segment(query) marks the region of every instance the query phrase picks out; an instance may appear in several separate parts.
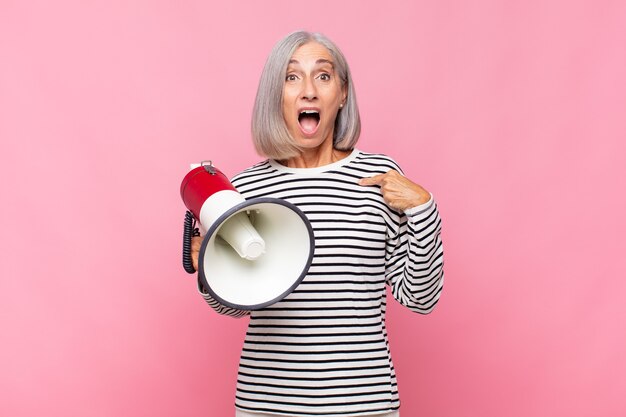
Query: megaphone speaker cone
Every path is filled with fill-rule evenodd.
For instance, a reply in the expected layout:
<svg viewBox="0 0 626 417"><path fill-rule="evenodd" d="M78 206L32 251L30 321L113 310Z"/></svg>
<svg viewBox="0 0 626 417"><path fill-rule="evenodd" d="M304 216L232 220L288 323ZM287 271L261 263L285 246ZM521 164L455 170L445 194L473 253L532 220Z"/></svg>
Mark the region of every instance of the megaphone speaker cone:
<svg viewBox="0 0 626 417"><path fill-rule="evenodd" d="M283 200L270 198L259 198L245 201L232 207L212 223L204 238L199 255L199 277L205 288L213 298L222 304L232 308L247 310L258 310L279 301L293 291L305 277L311 264L314 252L314 239L312 227L303 213L294 205Z"/></svg>

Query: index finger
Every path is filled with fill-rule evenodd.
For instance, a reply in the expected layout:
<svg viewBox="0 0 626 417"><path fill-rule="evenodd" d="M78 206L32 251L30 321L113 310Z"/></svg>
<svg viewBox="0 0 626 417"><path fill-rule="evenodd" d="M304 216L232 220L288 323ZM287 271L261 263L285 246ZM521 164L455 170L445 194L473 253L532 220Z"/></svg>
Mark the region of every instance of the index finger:
<svg viewBox="0 0 626 417"><path fill-rule="evenodd" d="M364 186L373 185L380 185L386 174L380 174L370 177L366 177L359 180L359 184Z"/></svg>

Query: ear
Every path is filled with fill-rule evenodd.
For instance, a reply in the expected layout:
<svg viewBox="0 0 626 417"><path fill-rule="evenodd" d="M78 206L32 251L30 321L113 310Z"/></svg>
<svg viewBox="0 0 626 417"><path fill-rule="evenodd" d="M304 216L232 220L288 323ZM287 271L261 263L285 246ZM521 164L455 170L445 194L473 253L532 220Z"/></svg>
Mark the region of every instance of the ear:
<svg viewBox="0 0 626 417"><path fill-rule="evenodd" d="M346 82L342 87L342 98L341 102L344 106L347 98L348 92L348 87Z"/></svg>

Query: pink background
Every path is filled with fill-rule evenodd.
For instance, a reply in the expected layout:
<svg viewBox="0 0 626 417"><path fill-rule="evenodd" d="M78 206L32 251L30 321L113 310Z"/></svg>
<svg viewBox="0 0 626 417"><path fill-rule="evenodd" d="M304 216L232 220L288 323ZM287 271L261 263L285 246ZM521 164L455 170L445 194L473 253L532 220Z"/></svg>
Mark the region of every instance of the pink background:
<svg viewBox="0 0 626 417"><path fill-rule="evenodd" d="M232 416L237 360L247 321L216 316L196 293L194 280L180 266L183 207L177 190L190 162L211 158L229 176L259 160L250 144L249 121L258 78L272 44L298 27L324 32L338 43L352 66L364 128L359 149L390 154L402 165L408 176L432 191L441 206L446 252L446 287L440 304L430 316L418 316L392 303L388 324L400 386L403 416L569 416L626 416L626 331L626 263L624 253L626 198L620 182L626 175L626 3L622 1L315 1L210 2L194 1L0 1L0 167L2 198L0 222L0 416Z"/></svg>

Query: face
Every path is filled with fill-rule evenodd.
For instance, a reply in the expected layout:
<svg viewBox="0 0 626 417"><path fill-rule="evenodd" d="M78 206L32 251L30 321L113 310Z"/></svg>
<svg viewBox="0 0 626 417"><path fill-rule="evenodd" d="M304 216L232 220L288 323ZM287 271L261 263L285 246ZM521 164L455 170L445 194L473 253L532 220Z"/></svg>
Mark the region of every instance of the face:
<svg viewBox="0 0 626 417"><path fill-rule="evenodd" d="M345 102L347 93L335 71L335 64L331 54L324 46L316 42L310 42L298 48L292 56L287 69L283 94L283 116L290 133L300 147L304 149L312 149L328 143L332 144L335 120L341 105Z"/></svg>

